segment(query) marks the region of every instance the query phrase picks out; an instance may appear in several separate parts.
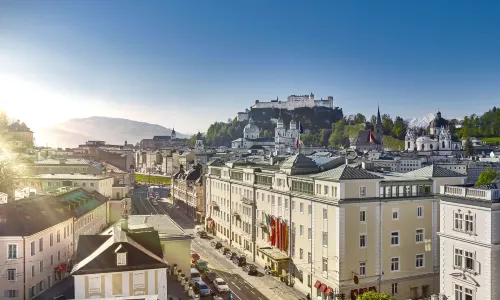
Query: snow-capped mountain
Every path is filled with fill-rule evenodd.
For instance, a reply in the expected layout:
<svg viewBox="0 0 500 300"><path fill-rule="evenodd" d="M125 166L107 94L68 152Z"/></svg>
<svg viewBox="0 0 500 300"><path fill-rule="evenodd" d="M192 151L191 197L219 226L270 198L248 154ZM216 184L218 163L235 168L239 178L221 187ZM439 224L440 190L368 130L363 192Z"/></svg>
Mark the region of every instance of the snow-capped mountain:
<svg viewBox="0 0 500 300"><path fill-rule="evenodd" d="M413 117L415 118L406 119L410 128L415 128L426 127L428 126L430 121L432 121L435 117L436 116L435 113L431 113L427 115L419 118Z"/></svg>

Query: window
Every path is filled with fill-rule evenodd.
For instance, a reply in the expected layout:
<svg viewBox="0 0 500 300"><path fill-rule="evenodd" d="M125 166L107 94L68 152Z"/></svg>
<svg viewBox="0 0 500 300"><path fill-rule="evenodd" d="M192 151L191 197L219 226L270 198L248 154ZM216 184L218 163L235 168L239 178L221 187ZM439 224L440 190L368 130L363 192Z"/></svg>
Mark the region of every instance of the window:
<svg viewBox="0 0 500 300"><path fill-rule="evenodd" d="M299 227L299 232L301 237L303 237L304 233L304 227L305 226L301 225Z"/></svg>
<svg viewBox="0 0 500 300"><path fill-rule="evenodd" d="M52 254L50 257L50 265L52 266L54 263L54 258Z"/></svg>
<svg viewBox="0 0 500 300"><path fill-rule="evenodd" d="M44 263L42 259L39 263L39 271L40 273L43 272L44 267Z"/></svg>
<svg viewBox="0 0 500 300"><path fill-rule="evenodd" d="M463 226L463 213L459 212L455 212L454 215L454 229L457 230L462 230Z"/></svg>
<svg viewBox="0 0 500 300"><path fill-rule="evenodd" d="M43 238L40 238L39 241L39 252L42 252L43 250Z"/></svg>
<svg viewBox="0 0 500 300"><path fill-rule="evenodd" d="M322 233L323 239L323 247L327 247L328 245L328 236L327 232L322 231L324 232Z"/></svg>
<svg viewBox="0 0 500 300"><path fill-rule="evenodd" d="M303 250L301 247L299 250L299 258L302 259L303 259Z"/></svg>
<svg viewBox="0 0 500 300"><path fill-rule="evenodd" d="M391 286L391 290L392 296L397 295L398 293L398 284L396 283L392 283Z"/></svg>
<svg viewBox="0 0 500 300"><path fill-rule="evenodd" d="M89 279L88 288L90 293L99 293L101 290L101 281L100 276L95 276L93 277L89 277Z"/></svg>
<svg viewBox="0 0 500 300"><path fill-rule="evenodd" d="M455 293L455 299L458 300L473 300L473 294L472 289L466 288L468 287L463 287L457 284L454 285Z"/></svg>
<svg viewBox="0 0 500 300"><path fill-rule="evenodd" d="M424 242L424 229L416 229L416 238L415 242L417 243L421 243Z"/></svg>
<svg viewBox="0 0 500 300"><path fill-rule="evenodd" d="M417 218L423 218L424 216L424 207L422 206L418 206L417 209Z"/></svg>
<svg viewBox="0 0 500 300"><path fill-rule="evenodd" d="M311 215L312 215L312 205L310 205L312 204L308 205L308 214Z"/></svg>
<svg viewBox="0 0 500 300"><path fill-rule="evenodd" d="M4 297L7 298L15 298L19 297L19 290L4 290Z"/></svg>
<svg viewBox="0 0 500 300"><path fill-rule="evenodd" d="M465 231L469 233L474 233L474 215L470 214L466 214L465 217Z"/></svg>
<svg viewBox="0 0 500 300"><path fill-rule="evenodd" d="M455 248L454 253L454 266L460 268L464 267L463 266L463 262L462 264L463 258L463 250Z"/></svg>
<svg viewBox="0 0 500 300"><path fill-rule="evenodd" d="M327 272L328 270L328 260L327 258L323 258L322 261L322 270L323 272Z"/></svg>
<svg viewBox="0 0 500 300"><path fill-rule="evenodd" d="M360 262L360 266L359 275L362 276L366 276L366 262Z"/></svg>
<svg viewBox="0 0 500 300"><path fill-rule="evenodd" d="M312 263L312 256L311 252L308 252L308 263Z"/></svg>
<svg viewBox="0 0 500 300"><path fill-rule="evenodd" d="M294 210L295 210L295 202L293 199L291 202L291 209Z"/></svg>
<svg viewBox="0 0 500 300"><path fill-rule="evenodd" d="M399 220L399 209L397 208L393 208L392 211L392 220Z"/></svg>
<svg viewBox="0 0 500 300"><path fill-rule="evenodd" d="M58 251L57 254L57 259L59 263L60 260L60 251Z"/></svg>
<svg viewBox="0 0 500 300"><path fill-rule="evenodd" d="M60 230L57 230L56 240L58 244L60 241Z"/></svg>
<svg viewBox="0 0 500 300"><path fill-rule="evenodd" d="M52 247L53 245L53 233L50 233L49 242L49 246Z"/></svg>
<svg viewBox="0 0 500 300"><path fill-rule="evenodd" d="M400 266L398 265L400 265L400 261L399 257L392 257L391 260L391 265L390 269L392 273L393 272L399 271Z"/></svg>
<svg viewBox="0 0 500 300"><path fill-rule="evenodd" d="M365 234L361 234L360 237L360 245L359 243L360 248L366 248L366 236Z"/></svg>
<svg viewBox="0 0 500 300"><path fill-rule="evenodd" d="M312 238L312 228L308 228L308 239L311 240Z"/></svg>
<svg viewBox="0 0 500 300"><path fill-rule="evenodd" d="M8 269L7 272L7 277L9 281L13 281L16 280L16 269Z"/></svg>
<svg viewBox="0 0 500 300"><path fill-rule="evenodd" d="M391 246L397 246L401 245L398 243L400 242L399 239L399 231L394 231L396 232L391 232Z"/></svg>
<svg viewBox="0 0 500 300"><path fill-rule="evenodd" d="M475 253L473 252L461 249L455 248L454 251L454 266L457 268L470 271L475 271L477 268L478 263L475 259Z"/></svg>
<svg viewBox="0 0 500 300"><path fill-rule="evenodd" d="M359 194L360 198L362 198L366 197L366 187L360 187L359 190L360 191Z"/></svg>
<svg viewBox="0 0 500 300"><path fill-rule="evenodd" d="M300 213L303 214L304 212L304 207L303 203L300 203L299 206Z"/></svg>
<svg viewBox="0 0 500 300"><path fill-rule="evenodd" d="M35 265L32 265L31 268L31 277L35 277L36 273L35 269Z"/></svg>
<svg viewBox="0 0 500 300"><path fill-rule="evenodd" d="M35 254L35 241L32 241L30 244L30 252L31 256L34 256Z"/></svg>
<svg viewBox="0 0 500 300"><path fill-rule="evenodd" d="M417 254L416 257L416 268L423 268L424 266L424 254Z"/></svg>
<svg viewBox="0 0 500 300"><path fill-rule="evenodd" d="M323 219L326 220L328 219L328 212L327 208L323 208Z"/></svg>
<svg viewBox="0 0 500 300"><path fill-rule="evenodd" d="M117 253L117 266L125 266L126 264L126 253Z"/></svg>
<svg viewBox="0 0 500 300"><path fill-rule="evenodd" d="M328 196L328 186L325 185L324 188L324 195Z"/></svg>
<svg viewBox="0 0 500 300"><path fill-rule="evenodd" d="M366 208L361 208L360 211L360 222L366 222Z"/></svg>
<svg viewBox="0 0 500 300"><path fill-rule="evenodd" d="M17 244L8 244L8 259L17 259Z"/></svg>

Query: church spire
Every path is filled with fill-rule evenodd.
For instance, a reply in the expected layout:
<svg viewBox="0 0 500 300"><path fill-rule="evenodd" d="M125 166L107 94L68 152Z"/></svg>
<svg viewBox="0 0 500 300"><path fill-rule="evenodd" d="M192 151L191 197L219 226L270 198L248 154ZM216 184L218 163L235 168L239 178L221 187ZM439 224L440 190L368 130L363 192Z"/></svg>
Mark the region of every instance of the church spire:
<svg viewBox="0 0 500 300"><path fill-rule="evenodd" d="M380 113L379 105L378 104L377 119L377 124L382 124Z"/></svg>

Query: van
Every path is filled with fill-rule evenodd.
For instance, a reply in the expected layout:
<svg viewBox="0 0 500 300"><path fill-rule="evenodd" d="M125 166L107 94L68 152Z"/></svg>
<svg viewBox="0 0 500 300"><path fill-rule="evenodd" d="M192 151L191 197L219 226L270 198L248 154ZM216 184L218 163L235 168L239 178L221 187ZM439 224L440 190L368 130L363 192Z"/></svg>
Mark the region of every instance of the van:
<svg viewBox="0 0 500 300"><path fill-rule="evenodd" d="M201 275L200 275L199 271L195 268L191 268L191 269L190 273L191 272L190 276L191 274L191 279L193 283L197 281L202 281Z"/></svg>

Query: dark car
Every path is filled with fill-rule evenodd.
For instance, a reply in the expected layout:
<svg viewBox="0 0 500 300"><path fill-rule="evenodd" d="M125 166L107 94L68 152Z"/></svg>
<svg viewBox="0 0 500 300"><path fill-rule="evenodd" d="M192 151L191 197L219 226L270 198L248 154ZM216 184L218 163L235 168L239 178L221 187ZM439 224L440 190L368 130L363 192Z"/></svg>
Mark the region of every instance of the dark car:
<svg viewBox="0 0 500 300"><path fill-rule="evenodd" d="M243 271L247 273L249 275L258 275L257 267L255 265L249 264L245 264L247 265L243 266Z"/></svg>
<svg viewBox="0 0 500 300"><path fill-rule="evenodd" d="M212 271L208 270L203 274L203 280L206 282L212 283L217 277L216 273Z"/></svg>
<svg viewBox="0 0 500 300"><path fill-rule="evenodd" d="M210 296L212 295L212 291L208 286L207 284L202 281L196 281L194 284L194 285L193 289L196 294L200 295L200 297L206 296Z"/></svg>
<svg viewBox="0 0 500 300"><path fill-rule="evenodd" d="M232 259L231 259L233 263L239 266L243 266L246 265L246 257L243 255L235 255L237 256L233 256Z"/></svg>
<svg viewBox="0 0 500 300"><path fill-rule="evenodd" d="M237 253L233 252L227 252L225 255L229 260L233 260L234 257L238 255Z"/></svg>
<svg viewBox="0 0 500 300"><path fill-rule="evenodd" d="M232 251L227 247L223 247L222 249L222 247L219 249L223 255L225 255L230 252Z"/></svg>
<svg viewBox="0 0 500 300"><path fill-rule="evenodd" d="M208 236L208 235L206 231L199 231L198 230L197 235L202 238L207 238Z"/></svg>

